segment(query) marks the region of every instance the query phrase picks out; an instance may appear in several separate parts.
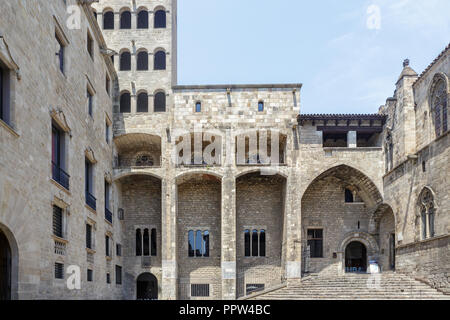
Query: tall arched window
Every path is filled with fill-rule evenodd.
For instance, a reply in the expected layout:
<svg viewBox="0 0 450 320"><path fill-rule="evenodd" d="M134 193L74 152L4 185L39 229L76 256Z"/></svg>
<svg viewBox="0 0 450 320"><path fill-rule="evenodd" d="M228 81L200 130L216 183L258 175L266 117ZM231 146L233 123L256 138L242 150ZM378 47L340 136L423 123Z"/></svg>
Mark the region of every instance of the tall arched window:
<svg viewBox="0 0 450 320"><path fill-rule="evenodd" d="M266 237L265 230L260 230L259 241L259 256L264 257L266 254Z"/></svg>
<svg viewBox="0 0 450 320"><path fill-rule="evenodd" d="M143 71L148 70L148 55L147 51L140 51L137 55L137 70L139 71Z"/></svg>
<svg viewBox="0 0 450 320"><path fill-rule="evenodd" d="M435 207L433 194L429 188L424 188L421 193L419 197L419 203L418 201L421 226L421 236L423 240L429 238L434 237L435 233L435 228L434 224L435 218Z"/></svg>
<svg viewBox="0 0 450 320"><path fill-rule="evenodd" d="M137 18L137 28L140 29L148 29L149 27L149 18L148 11L145 9L143 9L138 13Z"/></svg>
<svg viewBox="0 0 450 320"><path fill-rule="evenodd" d="M436 76L432 86L431 95L431 104L432 112L434 115L434 123L435 127L436 137L438 137L447 132L448 128L448 97L446 81L440 76Z"/></svg>
<svg viewBox="0 0 450 320"><path fill-rule="evenodd" d="M141 231L142 230L138 229L136 231L136 256L142 256L142 236Z"/></svg>
<svg viewBox="0 0 450 320"><path fill-rule="evenodd" d="M163 51L157 51L154 55L154 70L165 70L166 68L166 53Z"/></svg>
<svg viewBox="0 0 450 320"><path fill-rule="evenodd" d="M150 242L150 238L149 231L148 229L144 229L143 242L143 255L145 256L149 256L150 254L150 245L149 247Z"/></svg>
<svg viewBox="0 0 450 320"><path fill-rule="evenodd" d="M256 229L252 231L252 256L258 256L258 229L257 231Z"/></svg>
<svg viewBox="0 0 450 320"><path fill-rule="evenodd" d="M120 15L120 29L131 29L131 12L127 10L124 10Z"/></svg>
<svg viewBox="0 0 450 320"><path fill-rule="evenodd" d="M129 51L125 51L120 54L120 71L130 71L131 69L131 54Z"/></svg>
<svg viewBox="0 0 450 320"><path fill-rule="evenodd" d="M194 239L194 231L190 230L188 233L188 256L190 257L194 257L195 240Z"/></svg>
<svg viewBox="0 0 450 320"><path fill-rule="evenodd" d="M163 10L158 10L155 12L154 19L154 28L166 28L166 12Z"/></svg>
<svg viewBox="0 0 450 320"><path fill-rule="evenodd" d="M114 28L114 12L110 11L108 11L103 13L103 29L106 30L113 30Z"/></svg>
<svg viewBox="0 0 450 320"><path fill-rule="evenodd" d="M165 92L159 92L154 95L154 112L165 112L166 110L166 97Z"/></svg>
<svg viewBox="0 0 450 320"><path fill-rule="evenodd" d="M154 227L151 231L151 256L157 256L157 232L155 228Z"/></svg>
<svg viewBox="0 0 450 320"><path fill-rule="evenodd" d="M148 96L147 92L140 92L137 99L137 112L148 112Z"/></svg>
<svg viewBox="0 0 450 320"><path fill-rule="evenodd" d="M130 113L131 111L131 97L129 92L125 92L121 94L120 99L120 113Z"/></svg>
<svg viewBox="0 0 450 320"><path fill-rule="evenodd" d="M251 256L250 243L251 243L250 236L250 230L246 229L244 232L244 253L246 257L250 257Z"/></svg>

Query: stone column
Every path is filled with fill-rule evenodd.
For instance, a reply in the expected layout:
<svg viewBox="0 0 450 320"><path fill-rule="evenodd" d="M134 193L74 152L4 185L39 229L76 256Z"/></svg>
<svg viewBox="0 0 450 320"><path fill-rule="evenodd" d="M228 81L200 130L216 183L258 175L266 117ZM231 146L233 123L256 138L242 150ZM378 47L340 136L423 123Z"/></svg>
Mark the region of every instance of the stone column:
<svg viewBox="0 0 450 320"><path fill-rule="evenodd" d="M236 182L231 170L229 170L224 177L222 183L222 199L221 222L221 258L222 280L222 299L227 300L235 300L237 296L236 287Z"/></svg>
<svg viewBox="0 0 450 320"><path fill-rule="evenodd" d="M168 177L162 181L162 239L165 239L162 243L162 281L161 285L162 291L162 299L167 300L173 300L177 299L177 272L176 245L177 241L176 236L177 235L176 226L177 187L175 179L168 174Z"/></svg>
<svg viewBox="0 0 450 320"><path fill-rule="evenodd" d="M301 222L301 196L294 187L301 184L297 180L296 172L295 168L292 168L288 177L286 180L285 213L287 239L286 244L286 266L285 275L287 280L297 279L301 278Z"/></svg>
<svg viewBox="0 0 450 320"><path fill-rule="evenodd" d="M355 131L349 131L347 134L347 147L350 148L356 148L357 146L357 132Z"/></svg>

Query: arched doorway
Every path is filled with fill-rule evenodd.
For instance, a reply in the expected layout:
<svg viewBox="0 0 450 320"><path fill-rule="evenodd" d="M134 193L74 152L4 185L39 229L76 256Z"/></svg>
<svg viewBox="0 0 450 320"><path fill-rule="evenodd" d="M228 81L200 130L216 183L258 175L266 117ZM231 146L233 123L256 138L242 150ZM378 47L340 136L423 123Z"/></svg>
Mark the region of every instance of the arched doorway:
<svg viewBox="0 0 450 320"><path fill-rule="evenodd" d="M346 272L354 272L352 273L361 272L366 272L367 268L367 250L364 244L358 241L353 241L348 244L345 250L345 268Z"/></svg>
<svg viewBox="0 0 450 320"><path fill-rule="evenodd" d="M8 240L4 234L0 229L0 300L11 300L11 249Z"/></svg>
<svg viewBox="0 0 450 320"><path fill-rule="evenodd" d="M153 274L149 273L142 273L137 279L137 300L157 300L158 298L158 283L157 279Z"/></svg>

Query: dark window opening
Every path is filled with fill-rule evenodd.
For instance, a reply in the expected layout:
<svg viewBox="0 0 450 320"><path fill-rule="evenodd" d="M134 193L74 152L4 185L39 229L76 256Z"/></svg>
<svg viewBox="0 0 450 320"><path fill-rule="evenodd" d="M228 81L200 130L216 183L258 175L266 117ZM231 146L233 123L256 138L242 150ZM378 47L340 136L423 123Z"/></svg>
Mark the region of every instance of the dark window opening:
<svg viewBox="0 0 450 320"><path fill-rule="evenodd" d="M195 112L199 113L199 111L200 113L202 108L201 107L201 102L197 102L195 108Z"/></svg>
<svg viewBox="0 0 450 320"><path fill-rule="evenodd" d="M348 203L353 203L354 201L354 196L352 191L348 189L345 189L345 202Z"/></svg>
<svg viewBox="0 0 450 320"><path fill-rule="evenodd" d="M347 133L341 133L323 132L323 147L347 147Z"/></svg>
<svg viewBox="0 0 450 320"><path fill-rule="evenodd" d="M85 158L85 187L86 203L88 206L94 210L96 210L96 199L93 194L93 190L94 188L93 183L94 179L93 164L88 160L90 159Z"/></svg>
<svg viewBox="0 0 450 320"><path fill-rule="evenodd" d="M209 297L210 295L210 291L209 284L191 284L191 297Z"/></svg>
<svg viewBox="0 0 450 320"><path fill-rule="evenodd" d="M55 263L54 267L55 269L55 278L58 279L64 279L64 264L60 263Z"/></svg>
<svg viewBox="0 0 450 320"><path fill-rule="evenodd" d="M123 52L122 52L120 56L120 71L130 71L131 69L131 53L127 51Z"/></svg>
<svg viewBox="0 0 450 320"><path fill-rule="evenodd" d="M155 94L154 99L154 112L165 112L166 110L166 96L164 92L159 92Z"/></svg>
<svg viewBox="0 0 450 320"><path fill-rule="evenodd" d="M188 232L188 256L190 257L194 257L194 250L195 246L194 237L194 230L193 232L192 230Z"/></svg>
<svg viewBox="0 0 450 320"><path fill-rule="evenodd" d="M323 256L323 230L321 229L308 229L307 232L307 246L309 246L310 252L310 257L313 258L322 258Z"/></svg>
<svg viewBox="0 0 450 320"><path fill-rule="evenodd" d="M113 30L114 28L114 14L112 11L108 11L103 14L103 29L106 30Z"/></svg>
<svg viewBox="0 0 450 320"><path fill-rule="evenodd" d="M140 71L144 71L148 70L148 54L146 51L142 51L138 53L137 58L137 70Z"/></svg>
<svg viewBox="0 0 450 320"><path fill-rule="evenodd" d="M94 58L94 41L89 33L87 35L87 50L92 59Z"/></svg>
<svg viewBox="0 0 450 320"><path fill-rule="evenodd" d="M92 247L92 226L90 224L86 224L86 248L90 249L94 249Z"/></svg>
<svg viewBox="0 0 450 320"><path fill-rule="evenodd" d="M116 254L118 257L122 256L122 245L120 244L116 244Z"/></svg>
<svg viewBox="0 0 450 320"><path fill-rule="evenodd" d="M110 252L110 238L109 236L105 236L105 255L108 257L110 257L111 253Z"/></svg>
<svg viewBox="0 0 450 320"><path fill-rule="evenodd" d="M265 284L246 284L246 295L248 295L255 292L262 291L264 290L265 286Z"/></svg>
<svg viewBox="0 0 450 320"><path fill-rule="evenodd" d="M259 256L264 257L266 256L266 239L265 230L261 230L260 232L259 239Z"/></svg>
<svg viewBox="0 0 450 320"><path fill-rule="evenodd" d="M110 95L110 79L108 75L106 75L105 82L105 86L107 94Z"/></svg>
<svg viewBox="0 0 450 320"><path fill-rule="evenodd" d="M150 242L149 230L148 229L144 229L143 240L143 255L145 256L149 256L150 254L149 242Z"/></svg>
<svg viewBox="0 0 450 320"><path fill-rule="evenodd" d="M259 103L258 101L258 112L263 112L264 110L264 102L260 101Z"/></svg>
<svg viewBox="0 0 450 320"><path fill-rule="evenodd" d="M58 57L59 63L59 67L60 71L64 74L64 62L65 46L59 36L56 34L55 36L59 46L58 52L56 54Z"/></svg>
<svg viewBox="0 0 450 320"><path fill-rule="evenodd" d="M126 92L120 96L120 113L130 113L131 111L131 98L130 93Z"/></svg>
<svg viewBox="0 0 450 320"><path fill-rule="evenodd" d="M258 232L257 230L253 230L252 233L252 255L253 257L257 257L258 255Z"/></svg>
<svg viewBox="0 0 450 320"><path fill-rule="evenodd" d="M125 11L121 13L120 18L120 29L131 29L131 12L129 11Z"/></svg>
<svg viewBox="0 0 450 320"><path fill-rule="evenodd" d="M110 275L108 272L106 275L106 283L109 284L111 283Z"/></svg>
<svg viewBox="0 0 450 320"><path fill-rule="evenodd" d="M115 274L116 284L121 285L122 283L122 267L117 265L115 267Z"/></svg>
<svg viewBox="0 0 450 320"><path fill-rule="evenodd" d="M357 147L381 147L380 133L365 133L357 132Z"/></svg>
<svg viewBox="0 0 450 320"><path fill-rule="evenodd" d="M137 28L140 29L148 29L149 25L149 15L147 10L142 10L138 13L137 20Z"/></svg>
<svg viewBox="0 0 450 320"><path fill-rule="evenodd" d="M148 112L148 94L145 92L138 94L137 105L137 112Z"/></svg>
<svg viewBox="0 0 450 320"><path fill-rule="evenodd" d="M138 229L136 231L136 256L142 256L142 236L141 231L142 230Z"/></svg>
<svg viewBox="0 0 450 320"><path fill-rule="evenodd" d="M57 206L53 206L53 234L58 237L61 238L63 238L63 209Z"/></svg>
<svg viewBox="0 0 450 320"><path fill-rule="evenodd" d="M422 171L425 172L426 172L426 162L424 161L422 161Z"/></svg>
<svg viewBox="0 0 450 320"><path fill-rule="evenodd" d="M87 93L88 107L88 113L92 118L93 114L93 94L89 91L91 90L87 89Z"/></svg>
<svg viewBox="0 0 450 320"><path fill-rule="evenodd" d="M154 227L151 231L151 256L157 256L157 232L155 228Z"/></svg>
<svg viewBox="0 0 450 320"><path fill-rule="evenodd" d="M166 12L163 10L159 10L155 12L154 21L154 28L166 28Z"/></svg>
<svg viewBox="0 0 450 320"><path fill-rule="evenodd" d="M92 282L93 280L93 270L89 269L87 271L87 280L88 282Z"/></svg>
<svg viewBox="0 0 450 320"><path fill-rule="evenodd" d="M154 58L154 70L165 70L166 68L166 53L163 51L159 51L155 53Z"/></svg>
<svg viewBox="0 0 450 320"><path fill-rule="evenodd" d="M248 229L244 231L244 247L245 255L246 257L250 257L251 253L250 246L251 241L250 240L250 229L249 231Z"/></svg>
<svg viewBox="0 0 450 320"><path fill-rule="evenodd" d="M51 159L52 165L52 179L57 182L62 186L67 189L69 189L69 176L65 170L65 136L63 131L59 129L56 124L52 123L52 161Z"/></svg>

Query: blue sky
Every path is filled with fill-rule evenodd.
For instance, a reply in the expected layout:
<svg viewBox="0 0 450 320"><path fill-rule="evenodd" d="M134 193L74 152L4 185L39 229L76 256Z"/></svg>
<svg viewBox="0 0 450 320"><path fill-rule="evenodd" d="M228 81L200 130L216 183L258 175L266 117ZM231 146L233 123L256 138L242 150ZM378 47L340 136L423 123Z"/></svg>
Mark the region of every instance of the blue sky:
<svg viewBox="0 0 450 320"><path fill-rule="evenodd" d="M402 60L407 58L411 59L411 67L419 73L443 50L450 40L450 0L330 0L316 1L290 0L178 0L178 84L280 83L303 83L301 102L302 113L374 113L394 91L396 81L402 69Z"/></svg>

